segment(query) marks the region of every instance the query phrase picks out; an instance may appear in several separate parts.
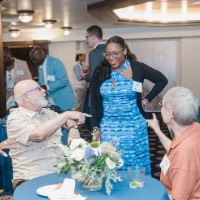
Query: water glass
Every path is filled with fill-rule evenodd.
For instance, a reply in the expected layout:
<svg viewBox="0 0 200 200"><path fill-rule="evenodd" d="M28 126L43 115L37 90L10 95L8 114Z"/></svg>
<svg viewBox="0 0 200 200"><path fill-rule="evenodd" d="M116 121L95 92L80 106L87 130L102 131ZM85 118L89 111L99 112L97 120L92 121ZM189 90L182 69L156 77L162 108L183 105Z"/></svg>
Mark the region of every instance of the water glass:
<svg viewBox="0 0 200 200"><path fill-rule="evenodd" d="M132 166L134 167L129 167L128 170L129 183L129 187L133 189L139 188L143 188L144 184L145 169L144 167L136 166Z"/></svg>

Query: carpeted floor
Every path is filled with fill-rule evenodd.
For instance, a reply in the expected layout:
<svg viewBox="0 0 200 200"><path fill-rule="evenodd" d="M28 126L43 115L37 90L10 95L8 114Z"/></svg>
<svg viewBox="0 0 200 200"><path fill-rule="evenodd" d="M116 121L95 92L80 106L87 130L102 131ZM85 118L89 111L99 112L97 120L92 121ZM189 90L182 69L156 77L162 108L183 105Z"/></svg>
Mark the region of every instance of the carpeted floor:
<svg viewBox="0 0 200 200"><path fill-rule="evenodd" d="M160 169L159 165L165 153L165 151L163 147L155 133L151 130L153 129L148 129L149 136L150 154L151 163L152 177L159 179L160 173ZM9 191L2 191L0 188L0 200L12 200L12 193ZM91 135L87 128L82 128L80 132L81 132L81 137L90 142L92 137L91 136ZM161 118L160 113L157 113L157 117L158 117L160 123L161 129L169 138L170 136L170 135L166 125L163 123ZM149 116L151 116L150 114Z"/></svg>

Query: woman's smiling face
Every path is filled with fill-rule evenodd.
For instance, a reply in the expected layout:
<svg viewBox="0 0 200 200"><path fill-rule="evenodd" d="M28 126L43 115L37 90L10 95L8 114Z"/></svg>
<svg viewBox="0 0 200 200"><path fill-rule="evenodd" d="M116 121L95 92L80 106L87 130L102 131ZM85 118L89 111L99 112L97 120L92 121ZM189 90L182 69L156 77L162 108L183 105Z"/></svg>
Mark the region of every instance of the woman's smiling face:
<svg viewBox="0 0 200 200"><path fill-rule="evenodd" d="M127 49L125 48L124 48L117 43L108 43L106 47L106 50L104 55L107 60L115 71L118 71L121 67L125 61L125 59L124 55L128 54L127 53Z"/></svg>

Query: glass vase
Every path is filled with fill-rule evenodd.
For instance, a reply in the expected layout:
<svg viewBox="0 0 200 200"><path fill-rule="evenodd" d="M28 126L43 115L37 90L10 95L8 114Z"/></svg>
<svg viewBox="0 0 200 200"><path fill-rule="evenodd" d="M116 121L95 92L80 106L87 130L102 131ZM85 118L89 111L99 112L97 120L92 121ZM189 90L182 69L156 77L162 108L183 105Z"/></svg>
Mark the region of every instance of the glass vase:
<svg viewBox="0 0 200 200"><path fill-rule="evenodd" d="M84 179L79 171L77 170L72 169L71 172L71 178L77 181L83 181Z"/></svg>
<svg viewBox="0 0 200 200"><path fill-rule="evenodd" d="M82 183L82 188L88 191L97 191L102 189L102 187L103 179L101 174L96 174L98 175L92 178L90 176L86 176Z"/></svg>

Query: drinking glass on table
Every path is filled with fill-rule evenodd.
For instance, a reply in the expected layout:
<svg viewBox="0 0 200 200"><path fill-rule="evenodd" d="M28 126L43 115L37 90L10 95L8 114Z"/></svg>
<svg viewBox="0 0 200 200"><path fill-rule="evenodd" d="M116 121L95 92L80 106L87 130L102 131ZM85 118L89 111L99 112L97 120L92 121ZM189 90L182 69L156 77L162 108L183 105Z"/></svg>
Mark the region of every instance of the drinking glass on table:
<svg viewBox="0 0 200 200"><path fill-rule="evenodd" d="M144 184L145 169L144 167L136 166L131 166L133 167L129 167L128 170L129 183L129 187L134 189L139 188L143 188Z"/></svg>

